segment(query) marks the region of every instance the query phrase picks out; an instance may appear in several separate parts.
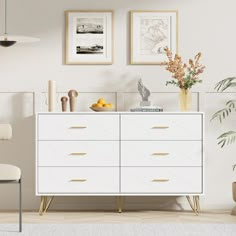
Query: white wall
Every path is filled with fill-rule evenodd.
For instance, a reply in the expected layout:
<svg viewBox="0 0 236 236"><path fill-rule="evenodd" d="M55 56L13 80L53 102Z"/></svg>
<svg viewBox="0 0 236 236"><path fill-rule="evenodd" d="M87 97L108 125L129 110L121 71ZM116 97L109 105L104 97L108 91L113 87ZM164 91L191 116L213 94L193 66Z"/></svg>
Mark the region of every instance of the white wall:
<svg viewBox="0 0 236 236"><path fill-rule="evenodd" d="M207 70L203 76L204 84L193 89L200 92L200 109L206 112L206 196L201 199L205 208L230 208L234 205L231 195L231 183L236 176L231 170L232 165L235 161L234 146L228 147L223 150L216 146L216 138L223 130L222 126L209 122L211 115L235 94L229 94L225 95L212 93L216 82L226 77L235 75L235 67L236 35L233 24L236 20L235 10L236 4L234 0L221 1L207 0L174 0L170 1L162 0L102 0L98 1L92 0L49 0L22 0L18 1L8 0L9 10L9 33L22 35L33 36L41 38L41 43L22 45L17 45L11 48L0 48L0 118L2 122L8 121L13 124L14 132L14 139L9 142L0 142L0 162L6 162L18 165L22 168L24 179L24 209L34 209L38 207L39 199L34 196L34 129L33 116L34 100L33 91L38 93L47 91L47 80L52 79L57 81L59 91L63 92L73 88L81 92L118 92L118 109L123 109L123 99L134 99L123 92L135 92L137 78L142 77L145 85L155 92L177 92L177 89L165 86L165 81L171 77L162 66L136 66L128 64L129 40L129 19L128 11L133 10L179 10L179 50L182 56L187 59L199 51L203 53L203 61L207 66ZM114 64L109 66L74 66L64 65L64 11L69 9L86 10L93 10L110 9L115 11L115 39ZM58 198L52 207L60 209L65 208L91 209L100 208L114 209L115 198ZM176 201L185 204L185 199L165 198L126 198L125 202L126 208L141 208L176 207ZM12 186L0 186L1 196L0 209L15 209L17 205L8 195L5 190L9 190L12 195L17 194ZM164 99L163 104L167 110L173 110L177 102L177 96L169 99ZM0 0L0 29L3 33L3 1ZM231 129L235 121L228 119L226 127ZM164 94L157 93L154 97L162 102Z"/></svg>

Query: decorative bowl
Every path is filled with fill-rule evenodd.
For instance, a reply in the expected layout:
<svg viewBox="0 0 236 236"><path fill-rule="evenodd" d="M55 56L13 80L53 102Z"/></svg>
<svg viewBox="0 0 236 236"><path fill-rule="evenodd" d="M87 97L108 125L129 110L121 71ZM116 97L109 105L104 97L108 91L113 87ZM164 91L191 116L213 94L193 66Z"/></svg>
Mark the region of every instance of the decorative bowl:
<svg viewBox="0 0 236 236"><path fill-rule="evenodd" d="M90 109L96 112L106 112L113 111L113 108L103 107L90 107Z"/></svg>

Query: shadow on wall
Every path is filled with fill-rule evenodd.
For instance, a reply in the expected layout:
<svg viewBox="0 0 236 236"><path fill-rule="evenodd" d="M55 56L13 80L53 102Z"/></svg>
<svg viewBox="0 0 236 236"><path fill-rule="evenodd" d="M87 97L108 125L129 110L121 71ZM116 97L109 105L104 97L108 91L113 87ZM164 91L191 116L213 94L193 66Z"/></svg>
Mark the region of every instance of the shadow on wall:
<svg viewBox="0 0 236 236"><path fill-rule="evenodd" d="M23 207L29 209L34 205L36 205L32 203L36 200L34 192L35 180L34 139L34 129L33 106L33 93L0 93L1 108L0 119L0 123L11 123L13 130L13 136L11 140L7 141L0 141L0 163L6 163L10 164L15 165L21 168L22 172L23 182ZM14 198L8 196L14 196L18 194L18 190L16 186L2 185L4 186L0 186L1 197L0 208L3 209L17 209L17 202Z"/></svg>
<svg viewBox="0 0 236 236"><path fill-rule="evenodd" d="M11 123L13 128L13 138L9 141L0 141L0 163L9 163L20 167L22 171L23 183L23 209L28 210L37 210L39 206L39 198L35 196L35 136L34 127L33 104L34 104L33 93L0 93L1 109L0 118L0 122ZM59 197L55 198L51 206L51 209L70 210L108 210L117 211L117 197L80 197ZM173 197L124 197L123 200L124 210L155 210L159 209L172 210L183 210L179 198ZM18 210L18 205L17 198L18 188L14 185L0 185L1 200L0 205L0 210Z"/></svg>
<svg viewBox="0 0 236 236"><path fill-rule="evenodd" d="M117 201L117 197L90 197L83 196L79 197L55 197L49 211L52 210L79 210L77 211L86 210L94 210L117 211L118 207ZM123 212L128 210L132 211L145 210L179 210L181 211L185 209L182 206L182 201L185 206L187 203L187 199L185 203L178 197L123 197Z"/></svg>

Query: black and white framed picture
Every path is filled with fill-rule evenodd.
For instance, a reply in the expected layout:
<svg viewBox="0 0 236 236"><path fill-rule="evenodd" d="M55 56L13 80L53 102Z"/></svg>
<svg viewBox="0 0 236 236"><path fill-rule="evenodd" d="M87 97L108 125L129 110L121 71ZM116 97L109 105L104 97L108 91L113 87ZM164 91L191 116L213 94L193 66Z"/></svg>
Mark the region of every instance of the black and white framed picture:
<svg viewBox="0 0 236 236"><path fill-rule="evenodd" d="M66 64L113 64L113 11L66 11Z"/></svg>
<svg viewBox="0 0 236 236"><path fill-rule="evenodd" d="M130 14L130 27L131 33L130 40L131 38L130 63L132 64L163 65L167 58L164 51L164 48L167 47L173 52L173 54L177 53L178 41L178 11L131 11Z"/></svg>

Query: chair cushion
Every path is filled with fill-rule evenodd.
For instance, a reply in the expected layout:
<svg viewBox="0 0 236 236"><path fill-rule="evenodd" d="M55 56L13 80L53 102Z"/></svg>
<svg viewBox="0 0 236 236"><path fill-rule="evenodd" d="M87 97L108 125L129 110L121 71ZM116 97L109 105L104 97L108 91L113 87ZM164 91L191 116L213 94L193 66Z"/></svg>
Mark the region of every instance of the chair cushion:
<svg viewBox="0 0 236 236"><path fill-rule="evenodd" d="M20 180L21 176L21 172L20 168L17 167L12 165L4 164L0 164L0 181L15 181Z"/></svg>

